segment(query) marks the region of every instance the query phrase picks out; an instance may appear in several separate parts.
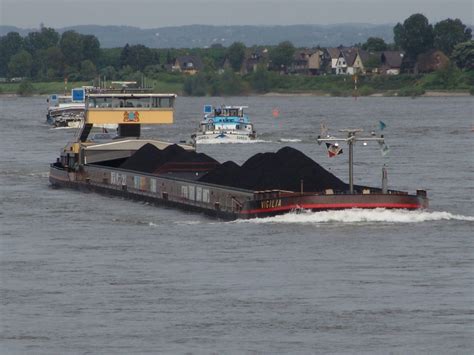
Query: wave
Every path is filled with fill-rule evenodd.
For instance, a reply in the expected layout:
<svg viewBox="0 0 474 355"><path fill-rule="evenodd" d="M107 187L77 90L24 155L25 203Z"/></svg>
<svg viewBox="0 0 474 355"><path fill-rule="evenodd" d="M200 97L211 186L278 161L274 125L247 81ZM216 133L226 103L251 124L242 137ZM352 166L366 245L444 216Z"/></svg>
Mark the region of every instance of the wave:
<svg viewBox="0 0 474 355"><path fill-rule="evenodd" d="M474 222L474 216L465 216L442 211L417 211L399 210L377 209L352 209L348 210L328 211L315 212L307 211L296 213L290 213L273 217L244 220L240 220L239 222L260 224L265 223L304 224L347 223L416 223L432 221L452 220L461 221L470 221Z"/></svg>
<svg viewBox="0 0 474 355"><path fill-rule="evenodd" d="M278 140L281 142L302 142L302 140L301 139L293 138L282 138Z"/></svg>
<svg viewBox="0 0 474 355"><path fill-rule="evenodd" d="M67 126L63 127L53 127L49 129L51 130L64 130L77 129L80 127L72 127Z"/></svg>
<svg viewBox="0 0 474 355"><path fill-rule="evenodd" d="M198 225L202 223L203 222L197 221L175 221L174 224L181 225ZM140 224L146 224L151 227L160 227L161 225L157 223L152 222L144 223L146 222Z"/></svg>
<svg viewBox="0 0 474 355"><path fill-rule="evenodd" d="M49 178L49 171L44 171L46 172L32 172L27 174L27 176L36 177L45 178Z"/></svg>
<svg viewBox="0 0 474 355"><path fill-rule="evenodd" d="M184 220L179 220L181 221L177 221L173 222L176 224L183 225L196 225L201 224L201 221L189 220L188 221Z"/></svg>
<svg viewBox="0 0 474 355"><path fill-rule="evenodd" d="M4 176L25 177L31 177L48 178L49 176L49 171L43 171L31 172L23 170L0 170L0 176Z"/></svg>
<svg viewBox="0 0 474 355"><path fill-rule="evenodd" d="M207 140L198 142L197 144L200 145L204 144L208 145L215 144L246 144L265 143L271 143L272 141L257 139L245 141L244 140L232 139L220 139L212 140L214 139L209 139Z"/></svg>

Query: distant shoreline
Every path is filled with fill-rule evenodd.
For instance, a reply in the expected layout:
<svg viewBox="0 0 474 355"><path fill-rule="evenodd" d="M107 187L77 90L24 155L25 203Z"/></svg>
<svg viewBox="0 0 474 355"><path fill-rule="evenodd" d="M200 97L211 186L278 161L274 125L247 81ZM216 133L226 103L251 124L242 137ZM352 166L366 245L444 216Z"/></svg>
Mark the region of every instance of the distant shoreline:
<svg viewBox="0 0 474 355"><path fill-rule="evenodd" d="M328 93L322 92L303 92L295 93L287 92L289 93L275 92L269 92L264 94L259 94L237 95L235 96L248 97L343 97L341 96L332 96ZM426 92L418 97L466 97L473 96L467 91L441 91L427 90ZM0 97L45 97L49 95L48 93L42 94L21 95L13 93L0 93ZM360 97L401 97L403 96L391 95L384 95L384 93L374 93L374 94L363 96L357 96ZM196 97L194 96L178 95L184 97ZM225 96L217 96L220 97L227 97ZM344 96L347 97L353 97L351 96Z"/></svg>
<svg viewBox="0 0 474 355"><path fill-rule="evenodd" d="M320 92L310 92L292 93L270 92L265 94L257 95L247 95L250 96L254 96L277 97L308 97L312 96L317 97L341 97L339 96L332 96L328 93ZM428 90L423 94L418 97L464 97L473 96L467 91L442 91ZM359 97L402 97L395 95L385 95L381 92ZM352 97L351 95L346 97Z"/></svg>

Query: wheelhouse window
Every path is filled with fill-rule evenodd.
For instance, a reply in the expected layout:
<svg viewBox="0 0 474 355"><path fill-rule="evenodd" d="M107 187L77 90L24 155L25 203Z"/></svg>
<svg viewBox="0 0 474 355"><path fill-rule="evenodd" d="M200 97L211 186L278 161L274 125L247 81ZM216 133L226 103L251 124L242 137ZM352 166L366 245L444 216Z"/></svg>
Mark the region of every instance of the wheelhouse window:
<svg viewBox="0 0 474 355"><path fill-rule="evenodd" d="M107 108L112 107L112 98L102 97L92 97L89 101L89 107L96 108Z"/></svg>
<svg viewBox="0 0 474 355"><path fill-rule="evenodd" d="M115 97L89 97L88 107L91 108L172 108L174 105L174 97L163 97L145 96L141 97L133 96L119 96Z"/></svg>

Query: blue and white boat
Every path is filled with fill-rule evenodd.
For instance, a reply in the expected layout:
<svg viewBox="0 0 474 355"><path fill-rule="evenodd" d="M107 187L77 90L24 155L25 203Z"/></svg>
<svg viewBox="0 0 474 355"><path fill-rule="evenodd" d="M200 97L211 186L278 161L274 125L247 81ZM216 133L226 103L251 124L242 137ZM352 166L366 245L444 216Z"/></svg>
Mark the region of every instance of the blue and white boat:
<svg viewBox="0 0 474 355"><path fill-rule="evenodd" d="M204 118L200 123L198 131L192 135L195 144L204 143L232 143L250 141L255 140L257 135L251 122L246 114L244 114L244 109L249 108L246 106L226 106L214 107L207 104L204 108Z"/></svg>

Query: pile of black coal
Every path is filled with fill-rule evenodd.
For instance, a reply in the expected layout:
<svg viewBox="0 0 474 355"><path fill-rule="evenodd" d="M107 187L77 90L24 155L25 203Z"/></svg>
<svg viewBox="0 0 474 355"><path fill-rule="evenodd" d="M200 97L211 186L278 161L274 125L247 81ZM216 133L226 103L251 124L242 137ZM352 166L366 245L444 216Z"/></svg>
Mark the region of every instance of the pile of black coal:
<svg viewBox="0 0 474 355"><path fill-rule="evenodd" d="M198 153L194 151L186 150L180 146L175 144L167 146L165 149L161 150L152 144L147 143L138 150L125 161L119 168L148 173L153 173L158 171L166 165L179 163L200 164L205 163L218 165L218 162L214 159L203 153Z"/></svg>
<svg viewBox="0 0 474 355"><path fill-rule="evenodd" d="M300 151L290 147L285 147L274 153L260 153L255 155L250 158L240 167L236 164L232 162L226 162L208 173L198 180L209 183L258 191L276 189L291 191L300 191L301 187L301 182L303 179L303 188L305 192L315 192L322 191L326 189L343 190L347 190L347 185L343 182Z"/></svg>
<svg viewBox="0 0 474 355"><path fill-rule="evenodd" d="M205 175L200 176L199 181L220 185L258 191L277 189L289 191L300 191L302 180L304 192L318 192L327 189L342 191L349 189L347 185L303 153L291 147L285 147L274 153L259 153L251 157L241 166L231 161L220 164L214 159L205 154L187 150L176 144L170 145L162 150L151 144L146 144L120 165L120 168L130 170L147 173L163 174L168 172L199 171Z"/></svg>

